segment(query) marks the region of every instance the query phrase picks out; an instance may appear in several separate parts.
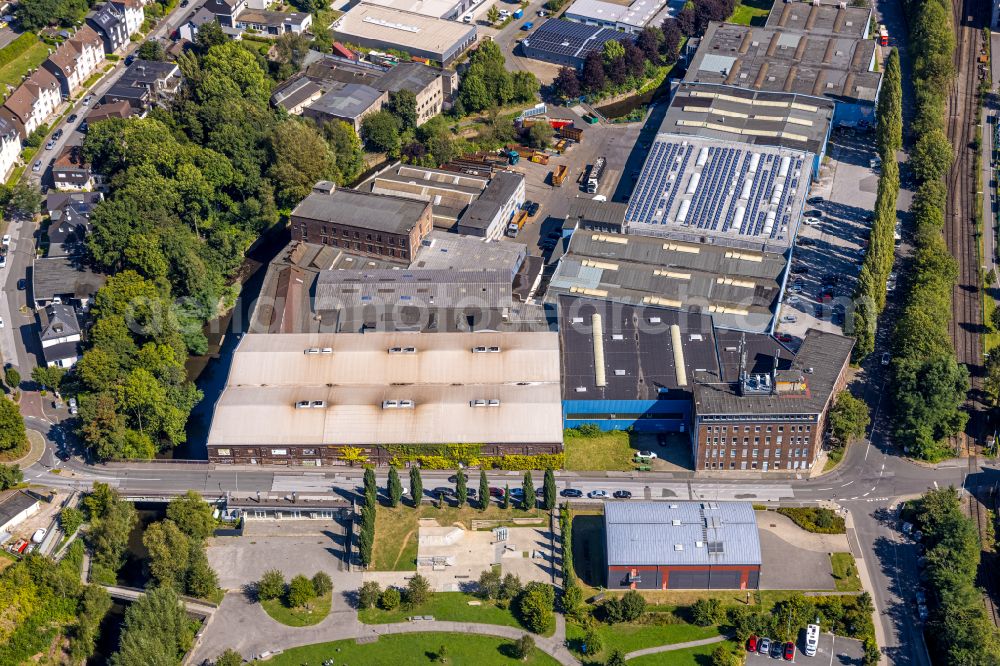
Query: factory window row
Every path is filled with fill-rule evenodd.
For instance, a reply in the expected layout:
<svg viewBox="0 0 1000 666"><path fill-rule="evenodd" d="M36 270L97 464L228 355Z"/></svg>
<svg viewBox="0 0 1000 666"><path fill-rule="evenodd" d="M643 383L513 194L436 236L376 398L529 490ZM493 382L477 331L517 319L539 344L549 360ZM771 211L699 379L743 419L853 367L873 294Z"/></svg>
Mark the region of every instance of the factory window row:
<svg viewBox="0 0 1000 666"><path fill-rule="evenodd" d="M811 431L811 425L790 425L788 429L792 432L807 432ZM724 433L728 432L728 426L707 426L707 432ZM754 432L761 432L762 425L754 426ZM743 432L750 432L751 426L743 426ZM740 431L740 426L733 426L733 433ZM765 426L765 432L772 432L772 426ZM777 432L784 432L784 426L777 426Z"/></svg>
<svg viewBox="0 0 1000 666"><path fill-rule="evenodd" d="M730 458L737 458L737 451L741 451L740 457L744 458L748 457L748 452L750 452L752 458L758 459L760 450L756 448L750 449L742 448L744 449L728 449ZM787 457L792 458L808 457L809 453L809 447L799 447L797 448L789 448ZM713 449L705 449L705 459L712 459L725 458L727 449ZM774 449L774 458L780 458L782 453L781 447ZM763 451L763 458L770 458L771 449L765 448Z"/></svg>
<svg viewBox="0 0 1000 666"><path fill-rule="evenodd" d="M808 469L810 465L808 461L788 461L787 469ZM726 469L726 463L705 461L704 465L704 469L709 470L721 470ZM769 464L765 460L763 470L781 470L781 461L775 461ZM755 460L749 462L749 469L758 469L758 462ZM739 470L748 470L748 461L741 461ZM730 461L728 465L728 469L733 470L737 469L735 461Z"/></svg>
<svg viewBox="0 0 1000 666"><path fill-rule="evenodd" d="M717 437L711 438L705 437L705 444L724 445L728 444L727 438L723 437L721 439ZM809 437L790 437L788 441L792 444L801 444L808 443ZM783 436L777 436L775 442L779 445L783 443ZM768 445L771 444L771 437L764 437L764 444ZM734 437L731 442L734 446L739 444L739 438ZM749 438L745 437L742 441L743 445L747 446L750 442ZM759 437L755 437L752 442L756 445L761 443Z"/></svg>

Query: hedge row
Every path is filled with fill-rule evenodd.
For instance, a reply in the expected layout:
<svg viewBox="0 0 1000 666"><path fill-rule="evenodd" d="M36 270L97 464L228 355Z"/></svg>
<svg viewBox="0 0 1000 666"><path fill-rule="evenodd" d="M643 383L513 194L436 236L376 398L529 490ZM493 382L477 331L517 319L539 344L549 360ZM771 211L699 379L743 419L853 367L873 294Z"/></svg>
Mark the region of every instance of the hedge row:
<svg viewBox="0 0 1000 666"><path fill-rule="evenodd" d="M955 666L967 664L1000 664L1000 641L983 605L982 594L975 584L980 561L981 547L974 522L966 514L956 490L950 487L928 492L918 503L917 521L925 535L927 547L925 576L930 585L928 599L931 613L926 633L935 662L944 666Z"/></svg>
<svg viewBox="0 0 1000 666"><path fill-rule="evenodd" d="M959 270L942 237L947 191L942 179L950 167L952 151L945 133L945 97L952 83L955 41L951 16L952 6L947 0L906 0L904 7L910 28L910 47L913 58L913 81L917 103L911 129L916 142L910 154L910 164L920 184L911 208L915 226L915 251L905 306L896 328L893 367L893 390L896 411L895 432L899 444L908 447L911 455L934 460L951 454L944 440L964 427L968 415L960 410L969 386L968 370L957 363L949 329L952 313L952 294Z"/></svg>
<svg viewBox="0 0 1000 666"><path fill-rule="evenodd" d="M452 469L461 464L466 467L478 467L486 469L511 470L530 470L561 469L565 464L565 454L514 455L498 456L474 456L458 458L439 455L397 454L389 461L392 466L402 467L409 463L417 463L421 468L438 470L447 469Z"/></svg>
<svg viewBox="0 0 1000 666"><path fill-rule="evenodd" d="M878 187L872 229L854 297L855 307L854 334L857 340L854 350L855 361L860 361L874 350L878 316L885 307L888 279L894 263L895 243L896 205L899 188L899 169L895 155L902 146L902 97L899 52L894 48L888 58L877 110L876 142L883 165Z"/></svg>

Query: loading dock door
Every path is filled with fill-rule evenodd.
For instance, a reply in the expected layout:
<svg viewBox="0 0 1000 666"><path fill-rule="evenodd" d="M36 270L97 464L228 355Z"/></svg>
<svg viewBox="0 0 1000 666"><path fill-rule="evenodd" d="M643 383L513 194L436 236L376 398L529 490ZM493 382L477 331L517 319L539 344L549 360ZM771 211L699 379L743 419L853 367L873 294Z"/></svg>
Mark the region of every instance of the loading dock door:
<svg viewBox="0 0 1000 666"><path fill-rule="evenodd" d="M667 589L708 589L710 581L709 573L707 570L701 571L694 571L674 570L669 572L669 576Z"/></svg>

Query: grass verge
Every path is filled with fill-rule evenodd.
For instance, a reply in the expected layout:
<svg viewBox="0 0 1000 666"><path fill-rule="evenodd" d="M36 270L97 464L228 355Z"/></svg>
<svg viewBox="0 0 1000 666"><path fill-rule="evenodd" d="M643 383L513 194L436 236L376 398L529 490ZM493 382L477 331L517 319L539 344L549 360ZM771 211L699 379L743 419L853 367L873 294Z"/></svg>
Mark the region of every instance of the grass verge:
<svg viewBox="0 0 1000 666"><path fill-rule="evenodd" d="M272 619L288 626L299 627L315 625L324 619L329 613L331 605L331 593L315 599L304 607L290 608L285 605L282 599L273 599L260 602L263 608Z"/></svg>
<svg viewBox="0 0 1000 666"><path fill-rule="evenodd" d="M360 610L358 616L360 621L367 624L385 624L406 622L408 617L415 615L430 615L439 621L471 622L520 628L520 624L509 609L503 609L488 601L478 599L471 595L460 592L439 592L434 594L428 602L416 607L400 607L390 611L377 608ZM481 601L481 605L469 605L469 601Z"/></svg>
<svg viewBox="0 0 1000 666"><path fill-rule="evenodd" d="M506 666L516 664L531 666L546 666L558 664L554 659L537 649L526 661L514 659L510 641L494 637L455 633L419 633L415 634L381 636L376 642L359 645L353 639L312 645L290 649L270 659L267 663L276 666L317 666L327 659L334 659L336 664L415 664L432 663L442 647L447 646L447 664L476 664L480 666Z"/></svg>
<svg viewBox="0 0 1000 666"><path fill-rule="evenodd" d="M846 447L835 447L830 450L827 455L827 459L824 465L823 471L824 473L830 471L836 467L842 460L846 450Z"/></svg>
<svg viewBox="0 0 1000 666"><path fill-rule="evenodd" d="M706 645L639 657L628 661L629 666L657 666L665 664L672 666L704 666L712 663L711 656L721 643Z"/></svg>
<svg viewBox="0 0 1000 666"><path fill-rule="evenodd" d="M485 511L467 505L462 507L448 506L438 508L430 504L423 504L417 509L405 504L395 508L380 506L377 510L372 569L376 571L416 571L418 520L422 518L433 518L442 526L458 524L471 530L472 520L508 520L516 518L537 518L541 522L545 522L545 514L540 510L528 512L518 509L502 509L493 501ZM473 476L468 484L478 490L478 476Z"/></svg>
<svg viewBox="0 0 1000 666"><path fill-rule="evenodd" d="M579 434L575 429L566 430L564 441L567 470L602 470L631 471L635 467L632 460L637 450L632 448L630 434L623 431L612 431L591 435Z"/></svg>
<svg viewBox="0 0 1000 666"><path fill-rule="evenodd" d="M611 625L600 623L595 624L596 631L601 636L602 651L592 655L583 655L581 651L585 634L584 628L573 622L567 622L567 637L570 649L579 656L591 659L597 658L601 664L617 649L625 653L645 648L711 638L720 634L718 627L701 627L683 622L671 613L652 613L642 616L649 619L649 623L623 623ZM674 622L669 624L657 624L660 619ZM662 663L675 663L662 660L668 655L659 655Z"/></svg>
<svg viewBox="0 0 1000 666"><path fill-rule="evenodd" d="M862 587L854 557L851 553L843 552L838 553L830 553L833 576L835 580L836 590L845 592L854 591L861 591Z"/></svg>
<svg viewBox="0 0 1000 666"><path fill-rule="evenodd" d="M824 534L846 534L846 527L844 518L831 509L811 507L783 507L776 510L778 513L789 518L802 529L810 532Z"/></svg>

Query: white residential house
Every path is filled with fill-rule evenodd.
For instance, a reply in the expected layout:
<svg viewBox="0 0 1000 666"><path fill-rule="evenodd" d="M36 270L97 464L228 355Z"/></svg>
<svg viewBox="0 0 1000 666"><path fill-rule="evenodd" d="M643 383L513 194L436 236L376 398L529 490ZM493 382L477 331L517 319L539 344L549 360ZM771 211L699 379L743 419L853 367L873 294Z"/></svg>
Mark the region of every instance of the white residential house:
<svg viewBox="0 0 1000 666"><path fill-rule="evenodd" d="M40 338L43 356L48 367L56 367L67 368L73 367L79 359L81 335L80 326L74 308L70 305L52 303L39 312L41 323Z"/></svg>
<svg viewBox="0 0 1000 666"><path fill-rule="evenodd" d="M16 128L12 123L0 115L0 181L6 181L13 169L19 157L21 146L21 141Z"/></svg>
<svg viewBox="0 0 1000 666"><path fill-rule="evenodd" d="M0 115L15 127L22 138L26 138L52 115L62 101L60 82L51 72L44 68L39 68L26 79L7 99L0 110Z"/></svg>
<svg viewBox="0 0 1000 666"><path fill-rule="evenodd" d="M60 84L62 97L69 97L79 90L89 77L97 71L105 59L104 43L100 35L90 25L84 25L69 39L64 42L42 65L57 78Z"/></svg>
<svg viewBox="0 0 1000 666"><path fill-rule="evenodd" d="M134 35L140 31L145 19L142 0L111 0L111 4L123 15L127 33L130 36Z"/></svg>

